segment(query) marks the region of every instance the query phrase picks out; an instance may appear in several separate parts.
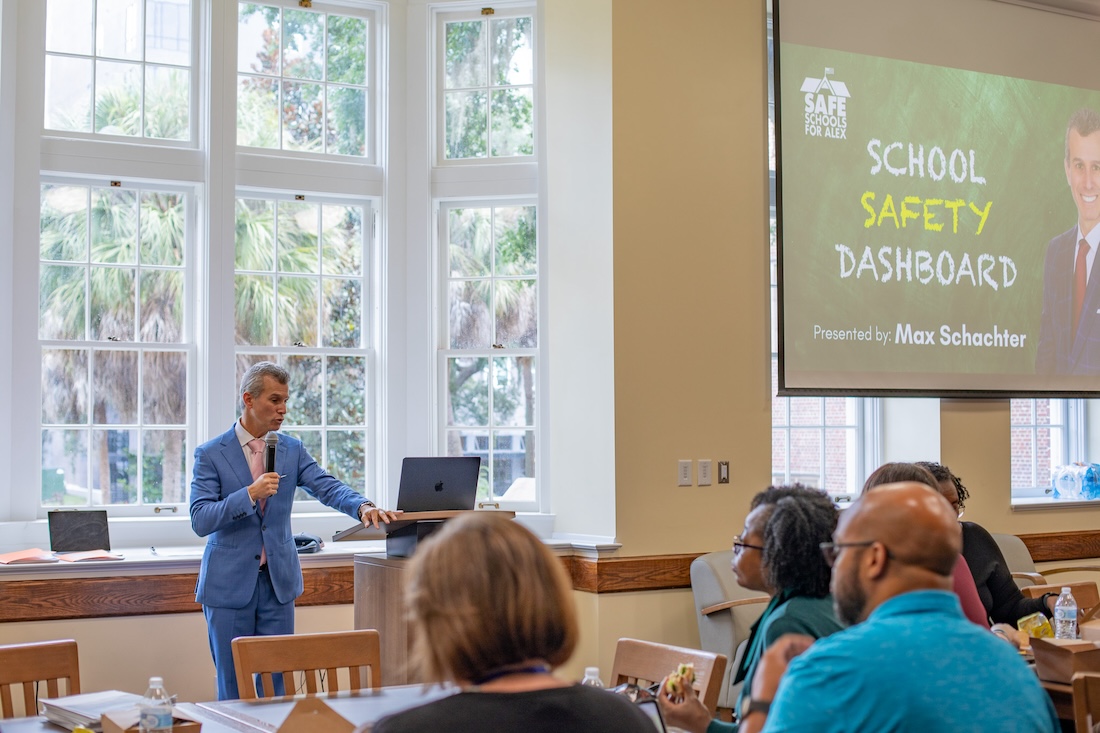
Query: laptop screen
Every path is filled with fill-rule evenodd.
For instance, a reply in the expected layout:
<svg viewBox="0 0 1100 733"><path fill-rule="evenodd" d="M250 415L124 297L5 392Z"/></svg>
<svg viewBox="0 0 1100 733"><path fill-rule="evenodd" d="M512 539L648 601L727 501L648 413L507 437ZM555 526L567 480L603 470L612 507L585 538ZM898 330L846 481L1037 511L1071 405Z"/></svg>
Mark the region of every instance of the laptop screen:
<svg viewBox="0 0 1100 733"><path fill-rule="evenodd" d="M78 552L94 550L110 550L107 516L106 510L53 510L48 512L48 522L51 550L55 552Z"/></svg>
<svg viewBox="0 0 1100 733"><path fill-rule="evenodd" d="M399 488L397 509L411 512L473 509L475 503L481 458L475 457L407 457L403 459Z"/></svg>

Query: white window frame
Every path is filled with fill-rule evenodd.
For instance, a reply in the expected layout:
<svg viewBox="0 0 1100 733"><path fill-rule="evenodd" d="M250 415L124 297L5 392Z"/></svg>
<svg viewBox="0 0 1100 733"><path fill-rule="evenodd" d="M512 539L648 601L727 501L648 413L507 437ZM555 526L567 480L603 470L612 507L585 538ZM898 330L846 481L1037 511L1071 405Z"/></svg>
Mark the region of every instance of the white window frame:
<svg viewBox="0 0 1100 733"><path fill-rule="evenodd" d="M437 348L435 389L437 410L435 441L440 455L446 454L446 435L449 429L445 407L448 387L448 360L453 357L492 358L502 356L533 356L536 364L536 412L534 428L536 451L535 469L536 497L532 502L506 501L498 496L487 502L482 502L482 508L489 507L524 512L536 512L540 510L539 496L540 490L539 475L542 462L542 441L546 431L542 429L544 397L541 393L543 386L542 371L545 361L542 357L541 343L545 333L545 320L542 310L543 299L542 254L541 238L537 243L539 266L535 277L539 294L538 334L540 346L535 348L477 349L452 349L447 342L448 301L447 297L448 275L447 239L448 211L457 208L488 208L506 206L533 206L536 210L536 223L540 218L536 200L522 197L510 199L453 199L436 202L437 235L438 242L435 248L435 270L439 284L434 290L436 299L432 310L437 314L435 329ZM506 431L511 429L486 425L487 432ZM491 460L488 468L491 474L493 468ZM490 441L490 454L493 449Z"/></svg>
<svg viewBox="0 0 1100 733"><path fill-rule="evenodd" d="M205 46L200 36L205 14L202 7L203 0L191 0L192 10L191 37L191 63L190 72L191 116L189 122L190 135L187 141L158 139L141 136L123 136L92 132L65 131L45 128L43 119L39 125L43 138L55 138L61 140L87 141L95 140L133 145L199 150L204 145L201 136L207 106L202 90L202 79L206 72L206 64L202 52ZM91 54L83 57L92 59L93 65L92 95L93 105L92 113L94 121L95 78L94 73L94 63L99 57L93 49ZM43 40L41 44L43 60L47 52ZM146 63L144 54L139 62L144 70ZM148 20L143 11L143 28ZM143 92L142 104L144 109L145 100ZM45 24L44 14L41 21ZM46 79L43 72L43 84ZM24 42L21 37L19 44Z"/></svg>
<svg viewBox="0 0 1100 733"><path fill-rule="evenodd" d="M529 0L517 2L507 1L492 4L490 15L482 15L483 3L476 5L466 2L458 2L445 8L437 2L434 16L432 46L432 68L434 72L432 118L434 128L433 145L433 165L437 168L476 166L520 165L526 163L536 163L541 158L539 120L541 106L540 59L539 24L535 4ZM535 103L535 113L533 121L533 155L518 156L453 159L446 159L443 154L445 147L445 93L443 82L445 57L440 51L445 38L445 23L464 20L496 19L502 17L519 17L530 15L534 22L533 44L535 58L533 80Z"/></svg>
<svg viewBox="0 0 1100 733"><path fill-rule="evenodd" d="M155 426L152 430L182 430L185 434L185 451L184 492L186 496L193 465L193 450L196 444L195 418L197 411L194 378L198 361L198 351L195 336L195 284L197 273L198 186L182 185L166 179L145 183L136 183L123 189L138 192L154 190L181 193L187 196L185 215L187 225L184 245L183 280L184 303L181 309L183 331L181 341L168 343L139 341L124 341L117 345L107 341L87 339L38 339L38 356L46 349L72 349L90 352L98 350L115 350L132 351L140 355L147 351L171 351L186 354L188 381L186 396L187 403L185 423L180 426ZM140 517L164 511L176 513L181 505L170 502L102 505L91 501L89 506L108 510L111 517ZM110 179L105 177L72 177L43 174L39 183L110 188ZM144 422L139 405L136 423L131 425L96 425L90 414L84 426L74 425L74 429L91 432L106 429L145 432ZM37 516L41 519L51 510L73 507L40 504L37 508ZM140 483L143 468L139 460L135 475ZM43 428L40 410L38 415L39 437ZM89 441L88 462L92 460L92 445ZM82 262L73 262L78 266L90 266ZM89 466L88 479L91 483L92 472ZM41 462L41 446L36 456Z"/></svg>
<svg viewBox="0 0 1100 733"><path fill-rule="evenodd" d="M366 385L365 406L365 424L360 427L366 434L365 454L366 498L374 499L372 488L377 485L377 438L380 432L376 420L379 413L378 406L376 328L370 314L378 308L378 278L375 270L377 201L369 198L350 199L318 194L302 194L306 203L331 204L354 204L363 206L362 299L362 335L359 347L344 347L235 344L235 355L316 356L323 360L327 357L359 357L365 360ZM293 203L297 194L284 190L261 191L239 188L235 198L259 198ZM321 424L309 424L309 429L319 429L322 439L323 452L312 456L324 467L329 428L327 417L323 411ZM330 511L314 499L295 501L293 514L325 512ZM300 424L294 419L295 395L291 394L288 404L289 422L284 429L289 432L295 432ZM359 426L335 426L332 432L344 432L351 427L359 430ZM322 282L321 273L308 273L308 276Z"/></svg>
<svg viewBox="0 0 1100 733"><path fill-rule="evenodd" d="M533 204L536 210L539 270L537 274L539 347L534 350L538 366L536 390L536 500L532 502L499 502L502 508L527 513L526 523L541 534L548 535L552 524L548 471L550 451L546 435L549 376L547 366L547 225L543 145L540 136L545 90L539 70L543 64L539 7L534 1L493 3L496 15L530 15L534 22L534 156L446 161L442 159L443 122L442 67L443 22L478 17L484 5L461 0L417 4L410 8L410 25L422 20L429 32L414 39L425 46L410 45L410 57L424 66L410 65L410 86L421 73L430 92L425 99L426 124L419 139L410 136L410 172L421 160L426 168L426 177L410 181L410 211L429 211L422 233L429 246L424 258L432 277L424 284L424 296L430 305L429 322L432 327L425 347L410 350L409 367L422 357L429 366L423 374L415 374L428 389L427 398L420 401L430 417L431 439L422 448L432 455L443 455L446 449L445 438L444 400L447 386L446 353L441 319L446 318L445 255L441 250L446 223L443 211L454 200L470 206ZM418 116L420 107L410 106L409 120ZM410 395L410 414L414 414L415 398ZM419 238L410 226L410 243ZM415 375L410 367L410 384Z"/></svg>
<svg viewBox="0 0 1100 733"><path fill-rule="evenodd" d="M1029 423L1010 425L1010 442L1012 432L1023 429L1030 431L1032 452L1031 462L1032 486L1011 486L1010 501L1012 509L1017 510L1033 507L1044 508L1073 505L1081 502L1055 499L1051 492L1053 479L1043 477L1035 455L1038 430L1050 428L1050 424L1044 425L1035 422L1036 402L1040 399L1058 399L1061 404L1061 428L1062 433L1061 448L1057 457L1053 448L1051 457L1053 465L1064 465L1076 462L1087 462L1089 441L1088 418L1090 400L1051 397L1047 398L1027 398L1033 418Z"/></svg>
<svg viewBox="0 0 1100 733"><path fill-rule="evenodd" d="M299 154L291 160L239 152L236 146L236 3L194 0L193 81L201 90L192 97L192 124L198 127L192 146L153 144L143 138L101 139L47 134L43 127L45 6L40 0L5 0L0 8L0 119L11 123L0 128L0 145L13 153L0 160L0 190L10 191L10 215L0 227L0 263L16 317L0 329L11 349L0 361L0 375L7 385L0 410L0 435L7 466L0 484L0 547L46 546L45 508L40 505L41 448L37 417L23 429L16 429L16 415L40 415L37 296L38 246L15 246L15 242L38 242L39 175L134 180L154 188L159 184L193 187L197 223L191 280L196 352L189 377L189 449L224 432L238 414L232 319L218 314L233 313L233 201L237 188L270 188L277 175L294 182L282 188L365 200L380 217L370 258L365 331L371 332L373 354L392 353L392 358L373 358L369 368L369 424L375 428L371 449L378 457L367 480L367 494L378 503L392 506L396 487L395 456L406 455L404 397L394 396L405 370L404 335L405 312L404 263L387 255L387 237L395 232L398 249L404 241L404 168L387 174L391 131L405 128L403 103L395 109L389 101L393 34L403 59L404 6L394 16L388 2L334 1L331 6L362 9L373 14L372 88L377 96L370 125L378 159L375 163L317 160ZM151 508L111 507L111 534L115 546L198 545L204 540L194 535L185 503L155 514ZM314 503L295 515L295 529L324 535L347 528L351 518ZM229 243L207 248L205 241ZM193 457L187 461L188 487ZM344 173L333 177L333 165Z"/></svg>

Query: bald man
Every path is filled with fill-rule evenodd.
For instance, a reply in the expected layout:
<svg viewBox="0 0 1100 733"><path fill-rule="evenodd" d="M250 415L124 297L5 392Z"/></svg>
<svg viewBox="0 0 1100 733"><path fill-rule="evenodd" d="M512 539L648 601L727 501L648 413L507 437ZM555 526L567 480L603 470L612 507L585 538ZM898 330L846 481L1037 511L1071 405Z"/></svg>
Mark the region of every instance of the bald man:
<svg viewBox="0 0 1100 733"><path fill-rule="evenodd" d="M833 541L822 549L833 566L831 587L839 621L851 627L814 644L808 637L784 635L766 652L753 683L750 701L739 733L783 731L913 731L1017 732L1055 732L1061 730L1052 704L1035 676L1012 647L964 618L957 597L951 591L951 573L961 549L961 533L956 514L940 494L924 484L907 482L879 486L842 513Z"/></svg>

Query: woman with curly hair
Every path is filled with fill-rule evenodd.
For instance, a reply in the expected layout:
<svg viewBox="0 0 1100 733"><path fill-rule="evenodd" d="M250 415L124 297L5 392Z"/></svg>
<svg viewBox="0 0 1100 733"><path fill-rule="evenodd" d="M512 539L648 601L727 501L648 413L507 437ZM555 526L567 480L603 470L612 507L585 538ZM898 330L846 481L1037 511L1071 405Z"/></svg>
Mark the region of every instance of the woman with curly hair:
<svg viewBox="0 0 1100 733"><path fill-rule="evenodd" d="M767 647L785 633L795 633L820 638L840 630L829 591L831 571L820 549L820 543L830 542L837 523L837 509L825 492L797 485L770 487L754 497L742 534L734 539L732 569L742 587L770 594L771 599L760 618L752 627L742 659L732 678L733 683L744 682L734 715L739 717L758 663ZM715 720L690 689L685 691L683 699L675 699L662 692L657 700L669 725L695 733L724 733L738 730L738 724Z"/></svg>
<svg viewBox="0 0 1100 733"><path fill-rule="evenodd" d="M961 520L969 492L958 477L947 467L935 462L917 462L919 466L927 469L937 481L936 487L959 516L963 540L962 556L965 560L973 577L979 598L989 619L994 623L1005 623L1014 627L1019 619L1036 612L1041 612L1050 617L1058 594L1050 592L1039 598L1030 599L1024 597L1013 579L998 545L989 532L976 523Z"/></svg>

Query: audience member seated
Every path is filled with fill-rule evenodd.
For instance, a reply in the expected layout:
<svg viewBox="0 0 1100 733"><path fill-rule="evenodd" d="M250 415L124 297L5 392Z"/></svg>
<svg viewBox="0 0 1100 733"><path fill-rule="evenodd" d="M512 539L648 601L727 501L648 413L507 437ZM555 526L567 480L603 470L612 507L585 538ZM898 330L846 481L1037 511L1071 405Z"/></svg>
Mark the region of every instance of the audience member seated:
<svg viewBox="0 0 1100 733"><path fill-rule="evenodd" d="M965 616L976 624L989 628L988 615L980 599L972 573L964 558L960 555L957 559L952 575L952 589L959 598ZM916 463L892 462L884 464L874 471L866 480L861 493L865 493L875 487L889 483L904 482L915 482L924 484L937 491L939 487L934 475L926 468Z"/></svg>
<svg viewBox="0 0 1100 733"><path fill-rule="evenodd" d="M373 728L374 733L399 733L437 730L455 733L491 731L526 733L579 733L583 731L607 731L613 733L653 733L653 722L626 697L560 679L550 671L571 657L579 636L571 584L560 560L537 538L516 522L484 513L471 512L450 521L420 547L406 568L406 603L413 645L410 659L428 681L453 683L461 689L457 694L382 719Z"/></svg>
<svg viewBox="0 0 1100 733"><path fill-rule="evenodd" d="M918 465L928 469L937 481L936 487L960 517L963 541L962 555L971 572L979 597L987 615L996 624L1010 624L1014 630L1017 620L1036 612L1041 612L1048 616L1052 616L1057 593L1049 593L1034 599L1025 598L1014 581L1001 552L992 536L982 527L975 523L961 520L969 493L959 478L952 473L948 467L932 462L919 462Z"/></svg>
<svg viewBox="0 0 1100 733"><path fill-rule="evenodd" d="M807 636L785 635L768 650L759 665L741 728L742 733L761 731L967 731L973 733L1022 733L1059 731L1059 724L1049 697L1017 651L963 618L957 597L950 592L950 577L962 545L956 514L937 492L922 484L910 482L881 486L863 496L841 516L834 541L822 547L832 566L832 587L838 618L851 627L817 642Z"/></svg>
<svg viewBox="0 0 1100 733"><path fill-rule="evenodd" d="M830 570L819 548L820 543L829 541L837 523L837 511L830 498L823 492L798 485L768 488L754 497L742 534L734 540L732 569L740 586L769 594L771 599L758 621L752 626L745 652L733 679L734 683L744 681L742 697L738 701L736 715L744 703L759 659L770 645L785 633L797 633L819 638L840 630L829 593ZM666 695L659 695L658 702L668 725L695 733L721 733L738 731L738 724L715 720L695 695L676 701Z"/></svg>

